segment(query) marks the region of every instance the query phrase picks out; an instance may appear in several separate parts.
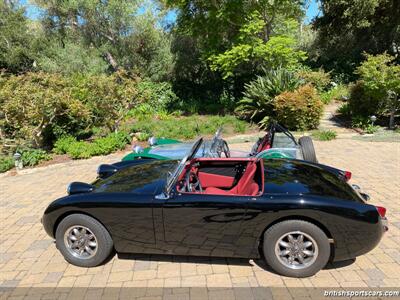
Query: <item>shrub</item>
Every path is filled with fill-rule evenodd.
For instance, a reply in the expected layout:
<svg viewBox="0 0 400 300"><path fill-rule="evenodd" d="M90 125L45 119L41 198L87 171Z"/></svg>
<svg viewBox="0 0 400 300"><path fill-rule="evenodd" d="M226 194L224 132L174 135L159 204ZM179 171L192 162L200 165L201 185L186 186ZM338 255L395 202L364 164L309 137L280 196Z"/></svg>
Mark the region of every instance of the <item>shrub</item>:
<svg viewBox="0 0 400 300"><path fill-rule="evenodd" d="M360 81L353 87L350 99L351 107L353 114L367 117L372 114L377 114L390 113L390 127L393 127L395 114L400 108L400 65L395 64L395 57L389 55L385 53L383 54L374 56L366 54L366 59L357 69L355 73L360 76Z"/></svg>
<svg viewBox="0 0 400 300"><path fill-rule="evenodd" d="M34 166L38 164L42 161L46 161L51 159L51 155L49 155L46 151L39 149L31 149L27 148L29 149L24 149L20 151L21 155L21 159L23 164L23 166Z"/></svg>
<svg viewBox="0 0 400 300"><path fill-rule="evenodd" d="M248 120L259 123L261 127L265 127L268 123L269 117L274 117L273 113L274 109L274 98L285 91L292 91L298 87L300 83L300 81L295 74L284 69L270 70L263 76L259 76L253 81L245 85L245 92L243 93L244 97L239 102L236 111L240 116Z"/></svg>
<svg viewBox="0 0 400 300"><path fill-rule="evenodd" d="M336 138L337 134L335 131L329 130L326 130L322 131L317 131L312 134L313 138L314 138L321 141L327 141L332 140Z"/></svg>
<svg viewBox="0 0 400 300"><path fill-rule="evenodd" d="M63 127L68 131L72 131L78 127L86 127L89 123L90 113L83 103L71 97L68 91L68 81L63 77L57 74L47 74L39 72L37 73L29 73L18 76L11 76L2 81L0 92L0 101L5 117L1 122L0 126L4 128L5 135L10 138L21 138L32 142L33 146L40 147L44 145L46 137L51 135L52 127L58 124Z"/></svg>
<svg viewBox="0 0 400 300"><path fill-rule="evenodd" d="M89 130L94 126L106 126L111 131L115 131L130 108L137 103L136 80L128 77L123 73L116 73L110 76L102 75L75 75L70 77L57 74L49 74L38 72L15 76L3 77L0 81L0 104L5 117L0 119L0 126L6 138L21 138L32 142L34 147L41 147L52 144L53 140L65 135L72 135L76 136Z"/></svg>
<svg viewBox="0 0 400 300"><path fill-rule="evenodd" d="M298 76L302 79L303 79L305 83L309 83L313 85L319 92L327 91L331 86L331 80L330 73L325 72L323 69L320 69L316 71L306 70L302 70L298 72Z"/></svg>
<svg viewBox="0 0 400 300"><path fill-rule="evenodd" d="M67 153L69 148L71 145L72 144L77 142L76 138L71 136L63 136L56 141L54 145L53 152L57 154L65 154Z"/></svg>
<svg viewBox="0 0 400 300"><path fill-rule="evenodd" d="M96 139L92 142L84 141L78 141L74 138L69 136L59 139L55 144L54 152L61 154L65 153L69 155L72 159L80 159L89 158L93 156L101 155L105 155L113 152L117 150L121 150L125 148L126 144L130 143L130 137L128 133L120 131L122 132L108 134L107 136L100 138Z"/></svg>
<svg viewBox="0 0 400 300"><path fill-rule="evenodd" d="M371 121L370 118L357 115L359 116L353 116L352 121L352 127L361 129L365 132L371 134L375 133L378 129L379 128L378 126L374 126Z"/></svg>
<svg viewBox="0 0 400 300"><path fill-rule="evenodd" d="M12 157L8 156L2 156L4 155L0 156L0 173L6 172L14 167L14 161Z"/></svg>
<svg viewBox="0 0 400 300"><path fill-rule="evenodd" d="M140 81L137 86L138 94L137 96L140 103L148 103L156 111L164 110L168 110L178 99L178 98L172 89L172 85L168 82L152 82L150 81Z"/></svg>
<svg viewBox="0 0 400 300"><path fill-rule="evenodd" d="M274 109L277 121L289 128L293 130L299 130L312 129L317 127L323 111L323 105L315 89L312 85L308 84L303 86L292 92L285 92L276 97L274 102L275 106Z"/></svg>
<svg viewBox="0 0 400 300"><path fill-rule="evenodd" d="M380 97L375 94L368 93L364 83L361 80L352 85L350 89L349 108L352 115L359 116L368 117L374 114L378 114L379 109L380 105Z"/></svg>

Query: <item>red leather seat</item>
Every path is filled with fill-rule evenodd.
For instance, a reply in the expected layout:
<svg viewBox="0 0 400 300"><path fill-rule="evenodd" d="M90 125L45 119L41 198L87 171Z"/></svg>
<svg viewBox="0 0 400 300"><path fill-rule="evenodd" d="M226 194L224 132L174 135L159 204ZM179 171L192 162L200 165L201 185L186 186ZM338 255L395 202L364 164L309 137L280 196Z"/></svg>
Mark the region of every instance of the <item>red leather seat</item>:
<svg viewBox="0 0 400 300"><path fill-rule="evenodd" d="M254 196L259 192L259 188L258 184L254 181L254 177L257 167L254 162L250 162L242 176L238 182L236 186L229 190L224 190L214 187L208 187L205 191L206 194L233 195L249 195Z"/></svg>

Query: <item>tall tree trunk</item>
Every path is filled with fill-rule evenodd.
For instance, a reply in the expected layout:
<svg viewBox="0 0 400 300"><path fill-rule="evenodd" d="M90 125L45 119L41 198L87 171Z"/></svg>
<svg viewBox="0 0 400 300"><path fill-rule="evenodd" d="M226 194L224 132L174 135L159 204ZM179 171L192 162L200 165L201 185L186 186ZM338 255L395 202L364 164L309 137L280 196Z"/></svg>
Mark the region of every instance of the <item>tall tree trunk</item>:
<svg viewBox="0 0 400 300"><path fill-rule="evenodd" d="M117 62L114 58L110 52L106 52L105 55L105 57L108 63L110 64L114 71L117 71L119 67Z"/></svg>

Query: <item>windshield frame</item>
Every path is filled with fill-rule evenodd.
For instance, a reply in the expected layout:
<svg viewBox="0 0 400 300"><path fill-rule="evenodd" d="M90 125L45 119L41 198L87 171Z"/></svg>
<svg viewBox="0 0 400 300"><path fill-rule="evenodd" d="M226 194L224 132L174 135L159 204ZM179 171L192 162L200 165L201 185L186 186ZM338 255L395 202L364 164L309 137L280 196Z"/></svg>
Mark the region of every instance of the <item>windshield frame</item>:
<svg viewBox="0 0 400 300"><path fill-rule="evenodd" d="M179 175L180 175L186 165L186 163L194 158L196 154L203 142L203 138L201 137L200 137L193 143L192 148L188 152L182 159L178 164L174 171L168 176L165 188L165 191L166 195L169 195L177 180Z"/></svg>

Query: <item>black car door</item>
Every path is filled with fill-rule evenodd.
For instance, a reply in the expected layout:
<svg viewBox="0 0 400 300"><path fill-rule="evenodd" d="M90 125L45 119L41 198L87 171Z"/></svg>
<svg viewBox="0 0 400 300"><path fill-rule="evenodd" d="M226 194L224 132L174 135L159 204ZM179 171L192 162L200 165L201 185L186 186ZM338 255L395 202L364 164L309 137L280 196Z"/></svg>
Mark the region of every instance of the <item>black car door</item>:
<svg viewBox="0 0 400 300"><path fill-rule="evenodd" d="M163 221L165 233L164 238L164 247L171 253L178 254L243 257L244 255L245 247L240 247L247 242L241 240L242 224L246 217L246 211L248 204L252 197L248 196L233 196L201 194L179 193L163 202Z"/></svg>

